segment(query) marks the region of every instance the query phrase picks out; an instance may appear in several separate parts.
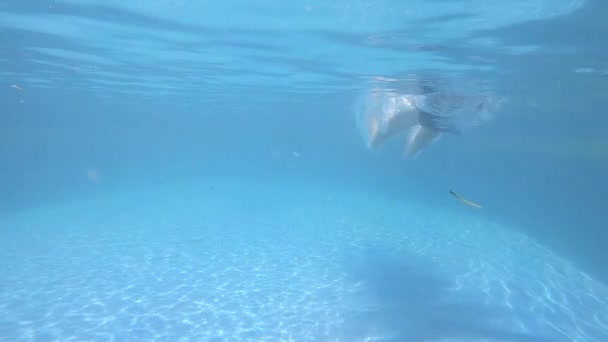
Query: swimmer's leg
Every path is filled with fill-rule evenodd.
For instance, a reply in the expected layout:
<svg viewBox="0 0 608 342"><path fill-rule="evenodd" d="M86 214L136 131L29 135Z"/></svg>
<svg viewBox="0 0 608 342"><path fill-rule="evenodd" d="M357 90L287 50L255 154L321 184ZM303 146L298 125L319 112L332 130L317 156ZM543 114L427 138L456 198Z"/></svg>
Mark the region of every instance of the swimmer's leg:
<svg viewBox="0 0 608 342"><path fill-rule="evenodd" d="M376 116L372 116L370 117L369 126L369 136L368 147L375 149L379 146L380 142L380 140L378 134L379 124L379 120Z"/></svg>
<svg viewBox="0 0 608 342"><path fill-rule="evenodd" d="M399 97L392 97L388 98L378 111L369 116L368 123L368 137L369 135L368 146L372 149L377 149L388 140L404 132L414 126L419 124L418 112L414 105L413 101L410 96L401 96Z"/></svg>
<svg viewBox="0 0 608 342"><path fill-rule="evenodd" d="M376 149L386 141L403 132L407 129L418 123L417 111L412 107L407 107L399 106L395 99L390 99L380 114L371 116L369 126L369 135L370 139L368 144L371 149Z"/></svg>
<svg viewBox="0 0 608 342"><path fill-rule="evenodd" d="M420 125L416 125L410 129L406 138L406 144L404 154L407 159L413 159L425 148L440 137L441 133L433 129L428 127L424 127Z"/></svg>

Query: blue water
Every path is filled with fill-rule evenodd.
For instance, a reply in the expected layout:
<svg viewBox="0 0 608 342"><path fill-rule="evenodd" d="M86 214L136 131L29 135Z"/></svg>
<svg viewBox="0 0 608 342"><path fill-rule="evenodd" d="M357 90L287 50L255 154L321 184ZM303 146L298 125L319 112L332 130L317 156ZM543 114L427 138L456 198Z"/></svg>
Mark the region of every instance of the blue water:
<svg viewBox="0 0 608 342"><path fill-rule="evenodd" d="M3 0L0 7L0 341L608 341L608 237L606 207L608 200L608 119L604 111L608 86L607 5L598 0L430 1L266 1L252 4L236 1ZM404 160L398 138L375 152L366 147L356 123L357 102L375 86L395 88L430 76L483 85L507 100L491 121L461 135L446 135L413 160ZM451 189L484 206L480 210L460 202L447 192Z"/></svg>

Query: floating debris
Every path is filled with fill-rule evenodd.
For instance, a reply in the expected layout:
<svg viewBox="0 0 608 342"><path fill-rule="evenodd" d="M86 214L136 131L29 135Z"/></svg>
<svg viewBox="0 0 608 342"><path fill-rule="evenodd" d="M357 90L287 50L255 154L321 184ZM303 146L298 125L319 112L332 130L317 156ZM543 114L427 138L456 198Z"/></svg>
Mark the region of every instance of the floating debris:
<svg viewBox="0 0 608 342"><path fill-rule="evenodd" d="M14 84L10 86L18 90L22 91L25 89L17 85Z"/></svg>
<svg viewBox="0 0 608 342"><path fill-rule="evenodd" d="M478 204L468 200L464 198L458 194L451 190L449 190L449 193L455 197L461 202L470 206L477 208L482 208L482 206Z"/></svg>

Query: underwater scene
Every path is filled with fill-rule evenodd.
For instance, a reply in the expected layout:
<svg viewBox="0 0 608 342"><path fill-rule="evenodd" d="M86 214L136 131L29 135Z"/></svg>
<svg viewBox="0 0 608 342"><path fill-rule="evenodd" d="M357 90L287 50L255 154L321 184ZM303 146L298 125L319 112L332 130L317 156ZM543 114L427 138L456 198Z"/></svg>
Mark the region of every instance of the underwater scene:
<svg viewBox="0 0 608 342"><path fill-rule="evenodd" d="M608 341L608 20L608 2L600 0L371 0L267 0L263 1L157 0L4 0L0 2L0 341L389 341L394 342L569 341Z"/></svg>

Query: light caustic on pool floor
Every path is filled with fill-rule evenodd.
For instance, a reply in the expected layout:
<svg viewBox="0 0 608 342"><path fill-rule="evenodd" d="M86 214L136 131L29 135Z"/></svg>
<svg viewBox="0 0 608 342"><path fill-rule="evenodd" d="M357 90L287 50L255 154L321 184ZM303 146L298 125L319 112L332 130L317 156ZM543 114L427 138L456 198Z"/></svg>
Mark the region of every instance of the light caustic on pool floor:
<svg viewBox="0 0 608 342"><path fill-rule="evenodd" d="M263 204L246 211L247 201L235 203L217 196L174 200L163 201L162 208L142 199L141 204L100 220L92 219L105 214L91 209L88 216L83 203L30 212L4 219L0 252L2 270L0 294L0 336L13 340L85 340L176 340L180 338L235 341L264 340L326 340L361 341L370 338L429 340L544 338L548 340L600 341L608 336L608 290L596 281L521 234L471 218L456 216L359 194L300 192L297 200L281 197L265 210ZM183 204L195 203L189 211ZM208 206L219 210L201 211Z"/></svg>

